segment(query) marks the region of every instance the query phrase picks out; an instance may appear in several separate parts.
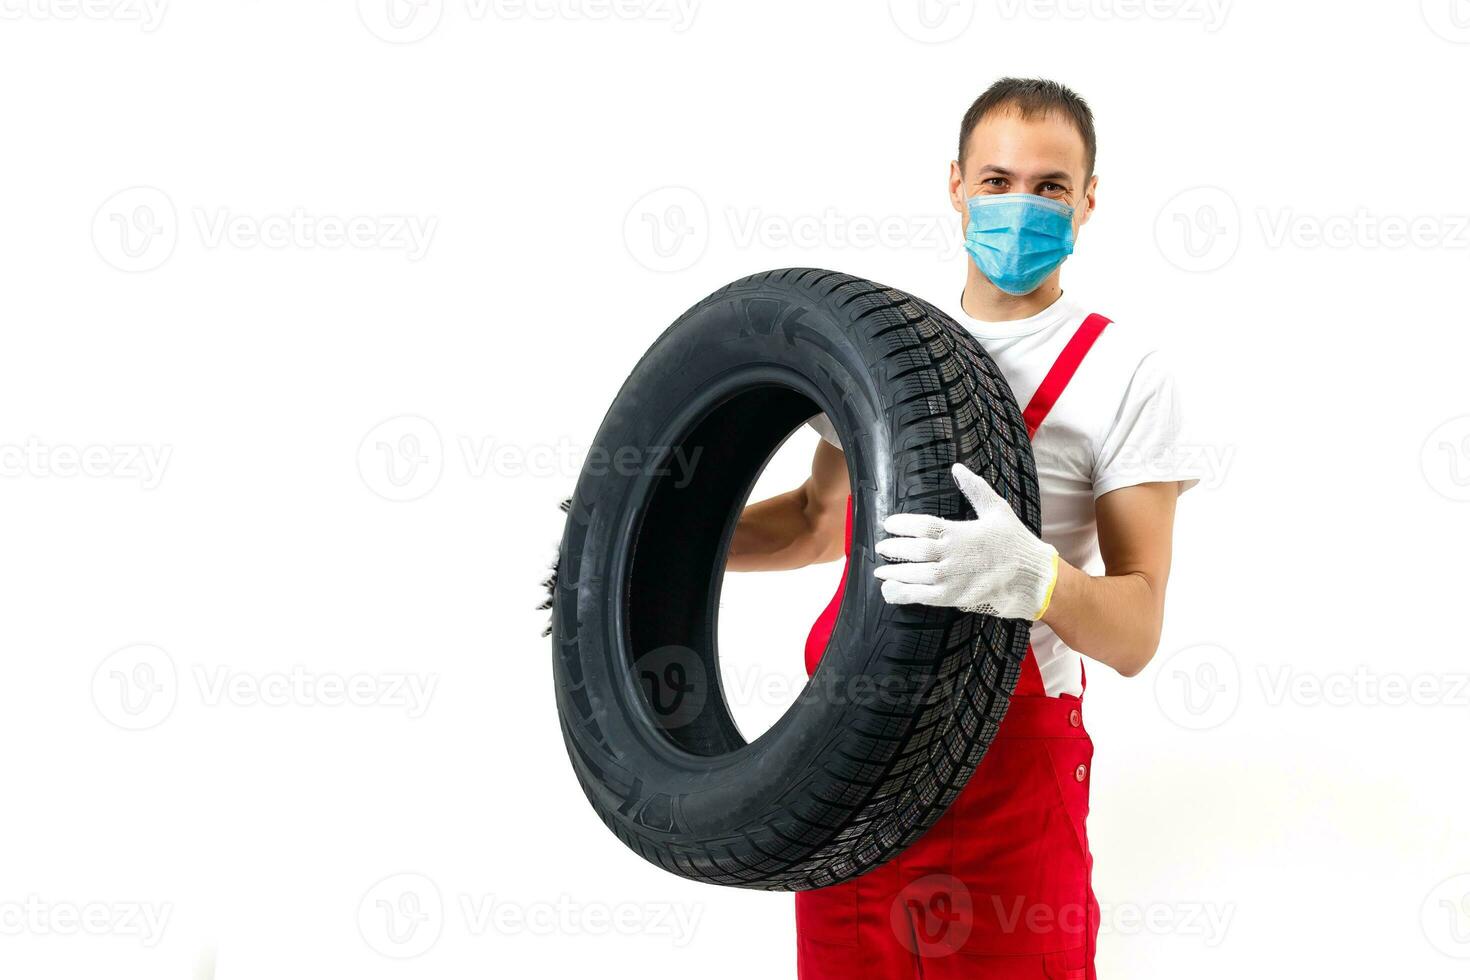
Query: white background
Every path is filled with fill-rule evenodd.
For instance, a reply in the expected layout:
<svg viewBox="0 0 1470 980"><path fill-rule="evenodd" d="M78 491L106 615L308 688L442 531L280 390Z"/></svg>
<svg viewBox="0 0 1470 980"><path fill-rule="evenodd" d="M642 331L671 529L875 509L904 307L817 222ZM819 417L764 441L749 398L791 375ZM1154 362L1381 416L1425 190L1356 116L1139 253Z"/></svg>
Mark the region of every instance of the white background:
<svg viewBox="0 0 1470 980"><path fill-rule="evenodd" d="M835 267L939 299L959 291L965 260L943 187L961 113L1000 74L1055 75L1092 100L1100 134L1098 210L1064 276L1084 305L1162 333L1191 378L1187 401L1224 465L1182 504L1166 634L1156 664L1131 681L1090 671L1096 889L1106 909L1098 962L1103 977L1464 976L1470 956L1470 852L1464 562L1470 513L1470 394L1465 387L1470 4L1165 0L837 3L550 0L495 6L473 0L354 3L2 0L3 107L0 578L5 630L0 719L7 769L0 882L0 975L19 977L762 977L794 974L791 897L697 886L643 863L600 826L574 783L557 728L539 585L582 454L615 390L650 341L684 308L736 276L788 265ZM747 669L799 678L802 636L836 577L833 566L731 585L725 623ZM736 710L767 722L781 705L760 694ZM771 479L795 478L803 459L786 455Z"/></svg>

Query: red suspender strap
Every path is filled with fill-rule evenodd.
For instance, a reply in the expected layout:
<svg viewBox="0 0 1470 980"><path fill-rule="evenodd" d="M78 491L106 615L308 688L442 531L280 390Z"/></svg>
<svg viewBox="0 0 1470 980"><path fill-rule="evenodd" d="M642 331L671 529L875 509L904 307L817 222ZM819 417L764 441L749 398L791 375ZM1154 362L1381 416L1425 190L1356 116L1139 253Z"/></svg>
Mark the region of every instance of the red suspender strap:
<svg viewBox="0 0 1470 980"><path fill-rule="evenodd" d="M1033 439L1037 430L1071 380L1086 355L1110 320L1097 314L1087 316L1067 343L1042 381L1023 414L1028 436ZM1033 650L1029 646L1023 662L1020 678L1014 693L1018 696L1044 696L1046 693ZM1082 676L1082 686L1086 688L1085 667Z"/></svg>
<svg viewBox="0 0 1470 980"><path fill-rule="evenodd" d="M1043 379L1023 414L1028 436L1034 438L1036 432L1070 381L1090 349L1110 320L1098 314L1091 314L1083 322L1063 349L1052 367Z"/></svg>

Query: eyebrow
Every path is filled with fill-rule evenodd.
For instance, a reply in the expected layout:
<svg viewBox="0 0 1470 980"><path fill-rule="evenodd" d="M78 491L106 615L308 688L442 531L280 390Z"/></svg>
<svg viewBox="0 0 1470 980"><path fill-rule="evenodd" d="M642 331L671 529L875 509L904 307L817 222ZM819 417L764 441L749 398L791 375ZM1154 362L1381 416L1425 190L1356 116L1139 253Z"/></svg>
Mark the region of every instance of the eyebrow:
<svg viewBox="0 0 1470 980"><path fill-rule="evenodd" d="M992 164L985 164L979 168L978 174L988 174L1009 177L1016 177L1015 173L1005 168ZM1065 171L1055 171L1039 175L1034 179L1038 181L1064 181L1070 183L1072 179L1069 173Z"/></svg>

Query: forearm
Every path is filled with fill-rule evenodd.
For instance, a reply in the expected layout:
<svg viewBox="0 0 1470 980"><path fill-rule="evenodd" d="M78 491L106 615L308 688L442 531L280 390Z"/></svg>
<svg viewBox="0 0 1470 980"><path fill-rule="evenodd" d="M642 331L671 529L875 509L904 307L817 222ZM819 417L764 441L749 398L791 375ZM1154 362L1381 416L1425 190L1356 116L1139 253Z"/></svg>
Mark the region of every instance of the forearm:
<svg viewBox="0 0 1470 980"><path fill-rule="evenodd" d="M1040 618L1070 647L1132 677L1143 669L1157 650L1162 627L1165 589L1170 570L1174 513L1181 484L1174 482L1139 484L1103 493L1095 502L1099 549L1106 575L1091 577L1058 557L1057 551L1024 525L993 488L965 466L956 463L951 473L976 512L973 521L954 521L917 513L888 515L883 526L889 536L877 543L877 552L890 561L876 569L886 602L948 606L1013 618Z"/></svg>
<svg viewBox="0 0 1470 980"><path fill-rule="evenodd" d="M727 566L729 571L769 571L793 569L816 563L836 560L843 555L842 531L846 513L835 513L836 508L812 496L806 486L745 507L732 541Z"/></svg>
<svg viewBox="0 0 1470 980"><path fill-rule="evenodd" d="M1161 633L1164 607L1163 582L1154 582L1147 572L1137 571L1099 576L1088 575L1064 561L1059 561L1057 580L1050 603L1041 619L1070 647L1113 668L1125 676L1134 676L1146 666L1156 651Z"/></svg>

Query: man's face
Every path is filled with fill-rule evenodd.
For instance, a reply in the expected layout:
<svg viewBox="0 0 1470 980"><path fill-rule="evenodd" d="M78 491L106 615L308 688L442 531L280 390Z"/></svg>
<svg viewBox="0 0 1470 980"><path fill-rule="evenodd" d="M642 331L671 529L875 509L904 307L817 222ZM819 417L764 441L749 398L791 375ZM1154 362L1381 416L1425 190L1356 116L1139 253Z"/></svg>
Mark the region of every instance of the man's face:
<svg viewBox="0 0 1470 980"><path fill-rule="evenodd" d="M967 202L970 197L986 194L1027 193L1058 200L1074 208L1073 222L1074 232L1087 222L1095 205L1096 177L1087 174L1086 151L1081 135L1068 118L1052 113L1027 119L1013 111L1002 110L988 114L972 131L966 145L965 160L952 162L949 188L952 205L965 222L968 216Z"/></svg>

